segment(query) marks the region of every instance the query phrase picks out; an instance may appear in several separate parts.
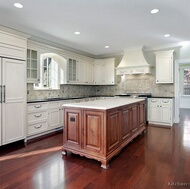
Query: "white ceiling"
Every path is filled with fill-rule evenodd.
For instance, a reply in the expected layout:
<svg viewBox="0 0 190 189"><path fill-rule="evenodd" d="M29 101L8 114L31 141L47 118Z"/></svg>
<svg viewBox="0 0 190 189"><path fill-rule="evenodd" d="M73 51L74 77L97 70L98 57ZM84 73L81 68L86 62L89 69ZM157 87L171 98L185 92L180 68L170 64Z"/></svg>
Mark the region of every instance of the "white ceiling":
<svg viewBox="0 0 190 189"><path fill-rule="evenodd" d="M0 0L0 25L12 28L32 35L34 40L37 37L54 42L60 45L66 46L95 56L99 56L107 54L121 53L125 48L143 45L149 47L181 42L182 41L190 41L190 0L29 0ZM16 2L23 4L24 8L22 9L17 9L12 5ZM157 8L161 11L157 14L150 14L150 12L153 8ZM167 32L172 36L168 38L163 37ZM80 31L81 35L75 35L74 31ZM110 45L109 49L104 48L105 45Z"/></svg>

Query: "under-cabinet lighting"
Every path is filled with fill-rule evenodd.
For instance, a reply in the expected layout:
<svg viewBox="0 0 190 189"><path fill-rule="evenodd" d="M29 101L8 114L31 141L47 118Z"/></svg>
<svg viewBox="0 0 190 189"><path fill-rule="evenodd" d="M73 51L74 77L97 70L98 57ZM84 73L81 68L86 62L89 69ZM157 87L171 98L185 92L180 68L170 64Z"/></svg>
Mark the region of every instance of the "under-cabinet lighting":
<svg viewBox="0 0 190 189"><path fill-rule="evenodd" d="M17 8L23 8L23 5L19 3L14 3L14 6Z"/></svg>

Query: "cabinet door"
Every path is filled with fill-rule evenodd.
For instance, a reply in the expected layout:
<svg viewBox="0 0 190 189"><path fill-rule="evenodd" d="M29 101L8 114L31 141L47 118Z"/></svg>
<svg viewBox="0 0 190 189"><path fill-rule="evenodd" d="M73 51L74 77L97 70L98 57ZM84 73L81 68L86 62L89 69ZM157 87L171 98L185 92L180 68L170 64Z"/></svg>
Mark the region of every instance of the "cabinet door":
<svg viewBox="0 0 190 189"><path fill-rule="evenodd" d="M103 62L98 60L97 59L94 63L94 73L93 71L94 75L94 84L96 85L100 85L98 84L102 85L103 81L102 80L102 74L103 74L102 70L102 66Z"/></svg>
<svg viewBox="0 0 190 189"><path fill-rule="evenodd" d="M77 60L73 59L68 59L68 77L67 75L68 79L67 82L70 83L74 83L74 84L78 82L78 64L79 62Z"/></svg>
<svg viewBox="0 0 190 189"><path fill-rule="evenodd" d="M160 122L167 123L171 123L172 115L172 107L171 109L172 105L172 100L168 99L160 99Z"/></svg>
<svg viewBox="0 0 190 189"><path fill-rule="evenodd" d="M63 105L66 104L70 103L70 101L65 100L67 101L62 101L60 102L60 106L59 110L61 111L59 111L60 117L59 115L60 121L59 119L60 126L64 126L65 117L64 116L64 109Z"/></svg>
<svg viewBox="0 0 190 189"><path fill-rule="evenodd" d="M160 53L156 55L156 83L173 83L173 51L168 51L170 52L165 51L167 52L160 52Z"/></svg>
<svg viewBox="0 0 190 189"><path fill-rule="evenodd" d="M114 62L112 60L108 59L109 60L105 60L104 63L102 71L103 69L103 83L106 84L114 84L115 82L115 75Z"/></svg>
<svg viewBox="0 0 190 189"><path fill-rule="evenodd" d="M78 66L78 83L82 84L86 84L87 82L87 72L86 74L87 70L87 66L86 62L82 61L79 61Z"/></svg>
<svg viewBox="0 0 190 189"><path fill-rule="evenodd" d="M113 150L118 147L118 146L120 142L120 126L117 126L121 124L120 115L120 111L116 110L111 110L113 111L107 112L107 151L109 152Z"/></svg>
<svg viewBox="0 0 190 189"><path fill-rule="evenodd" d="M134 132L138 129L139 125L139 112L138 105L134 105L133 107L132 105L131 112L131 126L132 132Z"/></svg>
<svg viewBox="0 0 190 189"><path fill-rule="evenodd" d="M66 107L65 112L65 118L64 133L63 131L64 137L64 146L69 147L75 149L81 149L82 140L81 137L81 111L79 110L73 110L68 108L68 110Z"/></svg>
<svg viewBox="0 0 190 189"><path fill-rule="evenodd" d="M153 122L158 122L160 120L159 111L159 99L148 99L148 121Z"/></svg>
<svg viewBox="0 0 190 189"><path fill-rule="evenodd" d="M25 131L26 123L26 62L24 61L20 61L12 59L3 59L2 64L2 78L3 92L5 95L3 99L2 108L2 136L3 144L5 144L16 141L22 139L24 139L26 135Z"/></svg>
<svg viewBox="0 0 190 189"><path fill-rule="evenodd" d="M38 83L39 81L39 54L37 50L27 49L27 83Z"/></svg>
<svg viewBox="0 0 190 189"><path fill-rule="evenodd" d="M93 84L93 64L89 62L89 63L86 64L87 68L86 70L87 84Z"/></svg>
<svg viewBox="0 0 190 189"><path fill-rule="evenodd" d="M105 137L103 137L104 129L105 127L103 117L103 112L85 111L84 112L84 133L84 148L85 150L100 154L101 153L103 153L103 149Z"/></svg>
<svg viewBox="0 0 190 189"><path fill-rule="evenodd" d="M145 119L146 117L145 107L145 103L143 102L144 103L140 103L139 108L139 126L141 127L145 126L145 121L146 123Z"/></svg>
<svg viewBox="0 0 190 189"><path fill-rule="evenodd" d="M61 118L61 111L63 111L60 106L60 102L58 101L54 102L49 102L49 130L50 128L54 128L58 127L63 126Z"/></svg>
<svg viewBox="0 0 190 189"><path fill-rule="evenodd" d="M131 108L129 107L125 109L122 111L121 127L121 140L124 141L130 137L131 133Z"/></svg>

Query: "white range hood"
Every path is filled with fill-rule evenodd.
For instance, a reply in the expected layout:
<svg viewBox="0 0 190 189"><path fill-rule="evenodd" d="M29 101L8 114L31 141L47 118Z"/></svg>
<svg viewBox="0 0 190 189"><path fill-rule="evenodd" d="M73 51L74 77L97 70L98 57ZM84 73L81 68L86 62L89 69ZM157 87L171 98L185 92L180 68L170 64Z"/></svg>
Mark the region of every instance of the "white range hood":
<svg viewBox="0 0 190 189"><path fill-rule="evenodd" d="M116 73L117 75L134 74L151 74L151 67L153 67L149 64L147 62L145 59L143 50L144 48L142 45L141 47L137 47L126 49L123 57L120 63L116 69Z"/></svg>

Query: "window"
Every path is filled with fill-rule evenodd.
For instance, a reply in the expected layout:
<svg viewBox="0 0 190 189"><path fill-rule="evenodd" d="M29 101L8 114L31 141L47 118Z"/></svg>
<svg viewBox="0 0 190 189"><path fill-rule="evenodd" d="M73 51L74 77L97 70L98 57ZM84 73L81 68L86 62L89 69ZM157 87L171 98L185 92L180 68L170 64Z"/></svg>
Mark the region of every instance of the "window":
<svg viewBox="0 0 190 189"><path fill-rule="evenodd" d="M190 95L190 66L181 66L180 69L180 74L181 76L180 78L181 82L180 80L181 95Z"/></svg>
<svg viewBox="0 0 190 189"><path fill-rule="evenodd" d="M183 82L183 95L190 95L190 68L187 68L183 69L183 77L184 75Z"/></svg>
<svg viewBox="0 0 190 189"><path fill-rule="evenodd" d="M65 76L66 64L66 59L54 53L45 53L40 55L40 83L38 83L34 84L34 89L37 89L52 90L60 89L60 84L64 84L65 82L66 74Z"/></svg>

